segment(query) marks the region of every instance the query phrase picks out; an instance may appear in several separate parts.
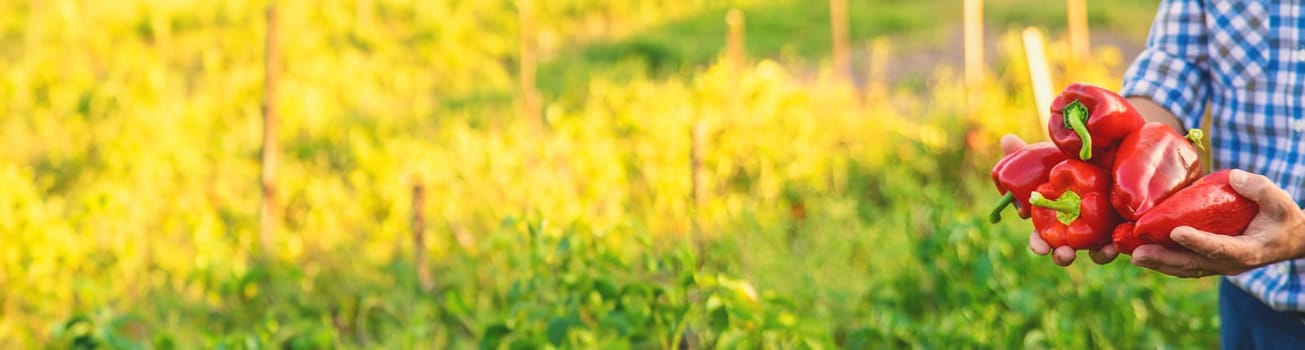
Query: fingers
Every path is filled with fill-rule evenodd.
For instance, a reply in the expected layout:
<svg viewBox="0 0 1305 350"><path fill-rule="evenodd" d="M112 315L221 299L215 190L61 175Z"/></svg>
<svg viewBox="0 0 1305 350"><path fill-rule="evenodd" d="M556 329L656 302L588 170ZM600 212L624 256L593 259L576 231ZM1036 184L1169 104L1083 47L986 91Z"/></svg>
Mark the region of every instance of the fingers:
<svg viewBox="0 0 1305 350"><path fill-rule="evenodd" d="M1174 276L1186 278L1196 278L1225 273L1222 270L1208 263L1208 261L1195 253L1171 249L1158 245L1149 244L1138 247L1132 255L1131 261L1134 265L1143 267Z"/></svg>
<svg viewBox="0 0 1305 350"><path fill-rule="evenodd" d="M1068 266L1072 264L1076 258L1077 254L1073 248L1064 246L1052 249L1047 242L1041 239L1035 231L1030 234L1029 243L1030 250L1038 255L1045 255L1052 253L1053 260L1057 265L1064 266ZM1107 245L1101 249L1091 250L1090 253L1092 260L1098 264L1105 264L1112 261L1118 256L1118 250L1111 245Z"/></svg>
<svg viewBox="0 0 1305 350"><path fill-rule="evenodd" d="M1281 189L1267 177L1235 169L1229 173L1229 183L1236 192L1258 203L1262 212L1281 219L1290 210L1294 210L1295 202L1289 194Z"/></svg>
<svg viewBox="0 0 1305 350"><path fill-rule="evenodd" d="M1029 246L1031 251L1038 255L1046 255L1052 251L1048 243L1043 240L1037 233L1036 231L1032 231L1030 235L1029 242Z"/></svg>
<svg viewBox="0 0 1305 350"><path fill-rule="evenodd" d="M1236 237L1215 234L1184 226L1173 230L1169 236L1188 250L1168 248L1160 245L1147 244L1139 247L1132 253L1132 264L1178 277L1197 278L1215 274L1232 275L1241 273L1260 265L1262 251L1261 246L1244 236Z"/></svg>
<svg viewBox="0 0 1305 350"><path fill-rule="evenodd" d="M1170 235L1173 240L1194 252L1214 261L1228 261L1249 267L1258 265L1258 258L1260 250L1251 243L1243 239L1201 231L1187 226L1183 226L1174 229Z"/></svg>
<svg viewBox="0 0 1305 350"><path fill-rule="evenodd" d="M1057 265L1064 266L1068 266L1072 264L1076 257L1076 253L1074 249L1070 247L1066 246L1062 246L1056 248L1053 253L1053 260Z"/></svg>
<svg viewBox="0 0 1305 350"><path fill-rule="evenodd" d="M1112 262L1118 255L1118 249L1112 245L1107 245L1101 249L1091 250L1089 251L1089 255L1095 263L1103 265Z"/></svg>
<svg viewBox="0 0 1305 350"><path fill-rule="evenodd" d="M1035 230L1030 234L1029 243L1030 250L1039 255L1046 255L1051 252L1053 261L1058 265L1063 266L1068 266L1072 264L1076 257L1076 252L1073 248L1066 246L1057 247L1053 250L1048 243L1041 239Z"/></svg>
<svg viewBox="0 0 1305 350"><path fill-rule="evenodd" d="M1019 150L1027 145L1022 139L1017 136L1013 134L1007 134L1002 137L1000 142L1001 148L1004 154L1009 154Z"/></svg>

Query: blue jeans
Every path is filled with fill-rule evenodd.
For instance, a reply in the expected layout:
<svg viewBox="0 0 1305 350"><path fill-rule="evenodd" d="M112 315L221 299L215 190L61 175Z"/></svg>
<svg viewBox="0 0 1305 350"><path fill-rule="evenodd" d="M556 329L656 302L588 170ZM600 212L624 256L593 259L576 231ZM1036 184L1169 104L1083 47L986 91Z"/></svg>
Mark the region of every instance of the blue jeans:
<svg viewBox="0 0 1305 350"><path fill-rule="evenodd" d="M1301 314L1280 312L1273 309L1239 287L1233 284L1226 278L1221 278L1219 295L1220 319L1220 335L1222 349L1299 349L1305 346L1305 319Z"/></svg>

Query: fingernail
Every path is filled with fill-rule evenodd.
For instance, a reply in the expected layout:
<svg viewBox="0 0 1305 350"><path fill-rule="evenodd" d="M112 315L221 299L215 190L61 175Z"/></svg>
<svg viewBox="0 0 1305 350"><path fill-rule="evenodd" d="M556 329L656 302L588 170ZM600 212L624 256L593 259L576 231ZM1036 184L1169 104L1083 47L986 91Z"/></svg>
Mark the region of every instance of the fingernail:
<svg viewBox="0 0 1305 350"><path fill-rule="evenodd" d="M1248 177L1247 173L1241 170L1235 169L1230 172L1229 177L1229 181L1231 185L1236 186L1241 186L1246 182Z"/></svg>

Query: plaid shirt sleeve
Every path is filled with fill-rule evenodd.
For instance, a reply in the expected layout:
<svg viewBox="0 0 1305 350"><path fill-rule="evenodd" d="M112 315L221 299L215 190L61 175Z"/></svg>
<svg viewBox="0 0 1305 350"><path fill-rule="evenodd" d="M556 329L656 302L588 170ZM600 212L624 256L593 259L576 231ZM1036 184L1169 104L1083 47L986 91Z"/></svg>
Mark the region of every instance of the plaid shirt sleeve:
<svg viewBox="0 0 1305 350"><path fill-rule="evenodd" d="M1204 11L1199 0L1166 0L1161 3L1149 34L1146 47L1126 72L1121 92L1123 96L1148 98L1169 110L1189 129L1199 127L1204 113L1210 90L1207 42L1208 38L1204 21Z"/></svg>

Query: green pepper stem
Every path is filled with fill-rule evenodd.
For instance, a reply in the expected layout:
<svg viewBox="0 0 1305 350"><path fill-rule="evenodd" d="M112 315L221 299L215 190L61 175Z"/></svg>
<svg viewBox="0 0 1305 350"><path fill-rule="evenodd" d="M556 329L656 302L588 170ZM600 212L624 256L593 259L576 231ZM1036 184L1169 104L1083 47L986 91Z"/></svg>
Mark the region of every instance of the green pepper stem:
<svg viewBox="0 0 1305 350"><path fill-rule="evenodd" d="M1186 137L1190 141L1200 150L1203 151L1205 150L1202 140L1204 136L1204 134L1202 130L1198 128L1190 129Z"/></svg>
<svg viewBox="0 0 1305 350"><path fill-rule="evenodd" d="M1015 201L1014 193L1009 191L999 199L995 207L990 211L989 215L989 219L991 223L996 223L1000 222L1001 218L1001 212L1008 206Z"/></svg>
<svg viewBox="0 0 1305 350"><path fill-rule="evenodd" d="M1090 133L1086 126L1086 121L1089 117L1088 108L1077 99L1065 107L1063 114L1066 128L1072 129L1079 137L1081 141L1081 148L1079 156L1081 160L1089 160L1092 156L1092 141Z"/></svg>
<svg viewBox="0 0 1305 350"><path fill-rule="evenodd" d="M1071 190L1066 190L1057 200L1050 200L1046 198L1039 192L1032 192L1030 196L1030 204L1036 206L1042 207L1058 211L1057 218L1062 224L1069 225L1079 217L1081 213L1081 197Z"/></svg>

